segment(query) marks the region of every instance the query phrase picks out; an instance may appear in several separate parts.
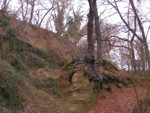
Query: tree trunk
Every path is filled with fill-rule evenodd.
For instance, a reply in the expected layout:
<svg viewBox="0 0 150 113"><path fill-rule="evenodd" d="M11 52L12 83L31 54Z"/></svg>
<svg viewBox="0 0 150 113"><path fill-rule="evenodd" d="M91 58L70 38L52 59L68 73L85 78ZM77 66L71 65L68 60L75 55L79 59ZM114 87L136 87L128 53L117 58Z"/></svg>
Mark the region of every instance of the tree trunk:
<svg viewBox="0 0 150 113"><path fill-rule="evenodd" d="M32 23L33 16L35 4L35 0L31 1L31 9L29 22L31 25Z"/></svg>
<svg viewBox="0 0 150 113"><path fill-rule="evenodd" d="M132 40L130 43L131 49L131 64L134 71L135 74L137 72L136 68L135 57L133 45L133 44Z"/></svg>
<svg viewBox="0 0 150 113"><path fill-rule="evenodd" d="M148 63L148 69L150 69L150 56L148 46L147 42L145 42L144 45L146 57L146 59Z"/></svg>
<svg viewBox="0 0 150 113"><path fill-rule="evenodd" d="M100 29L99 18L97 9L96 0L94 3L94 8L95 22L95 29L96 33L97 47L97 59L98 59L100 64L102 64L102 41Z"/></svg>
<svg viewBox="0 0 150 113"><path fill-rule="evenodd" d="M9 5L10 0L3 0L2 9L2 11L6 13Z"/></svg>
<svg viewBox="0 0 150 113"><path fill-rule="evenodd" d="M150 58L148 46L147 40L144 30L143 25L137 13L133 0L130 0L131 5L136 18L139 26L140 32L141 30L142 37L142 42L144 45L145 51L146 59L148 63L148 69L150 69ZM141 38L140 40L137 36L137 38L141 41Z"/></svg>
<svg viewBox="0 0 150 113"><path fill-rule="evenodd" d="M140 43L139 50L140 53L139 54L141 62L142 70L144 73L146 68L145 61L146 63L145 58L146 54L145 56L145 50L143 44L144 43Z"/></svg>
<svg viewBox="0 0 150 113"><path fill-rule="evenodd" d="M88 16L88 20L87 33L87 39L88 45L87 50L86 61L89 61L86 63L89 63L93 65L95 65L93 63L95 62L91 62L94 60L94 49L93 34L93 19L94 15L93 10L93 0L88 0L90 8Z"/></svg>

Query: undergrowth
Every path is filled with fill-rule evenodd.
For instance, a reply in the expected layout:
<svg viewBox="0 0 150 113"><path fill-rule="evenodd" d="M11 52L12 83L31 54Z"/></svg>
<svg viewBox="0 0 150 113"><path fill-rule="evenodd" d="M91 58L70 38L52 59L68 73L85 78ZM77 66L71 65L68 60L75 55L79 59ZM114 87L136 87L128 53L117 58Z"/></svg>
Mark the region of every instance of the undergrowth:
<svg viewBox="0 0 150 113"><path fill-rule="evenodd" d="M10 18L2 16L0 16L0 26L5 27L9 26L10 24Z"/></svg>
<svg viewBox="0 0 150 113"><path fill-rule="evenodd" d="M6 106L14 111L16 111L22 108L23 104L22 106L22 101L20 95L19 96L18 85L18 76L15 71L12 67L13 66L9 65L6 61L0 61L0 102L1 106Z"/></svg>
<svg viewBox="0 0 150 113"><path fill-rule="evenodd" d="M40 76L38 78L38 74L36 77L32 78L33 85L37 87L39 89L46 91L48 93L53 95L54 96L59 97L60 95L60 87L58 83L59 82L49 77L48 79L48 77Z"/></svg>

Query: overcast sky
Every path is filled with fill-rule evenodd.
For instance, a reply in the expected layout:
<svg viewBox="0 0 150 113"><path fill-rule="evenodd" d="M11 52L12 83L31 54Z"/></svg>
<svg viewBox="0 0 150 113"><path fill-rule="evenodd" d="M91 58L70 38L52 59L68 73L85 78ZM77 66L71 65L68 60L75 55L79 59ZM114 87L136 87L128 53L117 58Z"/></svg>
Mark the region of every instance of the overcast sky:
<svg viewBox="0 0 150 113"><path fill-rule="evenodd" d="M123 23L118 15L119 14L115 14L116 11L113 8L112 9L110 5L106 5L105 3L105 5L101 2L104 0L98 1L100 0L97 0L98 5L98 9L101 20L103 20L108 23L113 24L121 24L119 25L123 24ZM72 1L73 8L77 11L79 8L81 13L84 16L82 24L83 25L87 23L87 16L89 8L88 1L86 0L72 0L73 2ZM142 12L141 15L143 16L148 13L149 13L150 7L150 1L148 0L144 0L148 2L141 2L140 6L138 6L138 10ZM11 0L10 4L10 8L11 10L15 10L19 8L21 6L18 4L18 0ZM129 4L123 3L119 3L118 5L121 11L121 12L126 13L127 9L127 5ZM48 8L48 10L51 6L50 0L42 0L43 6ZM150 26L150 22L145 22L144 27L145 27L145 31L147 32L147 28ZM43 10L43 13L42 13L41 12L41 16L42 18L42 14L43 14L45 14L46 10ZM55 31L55 28L54 27L51 27L51 30ZM145 17L142 17L142 20L145 21ZM35 10L39 8L39 6L36 6ZM148 15L147 19L149 19L150 18ZM71 9L72 8L68 9L71 10ZM47 19L46 17L45 20ZM150 41L150 38L148 38L149 39ZM52 25L53 26L53 22Z"/></svg>

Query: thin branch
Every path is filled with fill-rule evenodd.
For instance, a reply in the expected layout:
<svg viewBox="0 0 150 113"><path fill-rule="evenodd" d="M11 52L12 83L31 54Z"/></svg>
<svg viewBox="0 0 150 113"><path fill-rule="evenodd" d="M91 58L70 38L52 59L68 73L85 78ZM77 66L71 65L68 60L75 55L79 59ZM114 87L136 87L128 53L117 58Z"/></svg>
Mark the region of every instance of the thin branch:
<svg viewBox="0 0 150 113"><path fill-rule="evenodd" d="M113 47L124 48L130 50L132 49L123 45L114 45L110 43L112 42L108 41L109 45Z"/></svg>
<svg viewBox="0 0 150 113"><path fill-rule="evenodd" d="M40 27L42 23L47 14L53 9L54 3L54 1L51 7L45 14L41 20L39 24Z"/></svg>
<svg viewBox="0 0 150 113"><path fill-rule="evenodd" d="M147 38L150 30L150 26L149 26L146 34L146 38Z"/></svg>
<svg viewBox="0 0 150 113"><path fill-rule="evenodd" d="M114 0L115 5L108 0L107 0L109 4L113 6L118 13L121 19L126 26L138 39L142 42L143 42L143 41L140 36L135 33L134 31L128 24L123 17L121 13L117 4L116 0Z"/></svg>

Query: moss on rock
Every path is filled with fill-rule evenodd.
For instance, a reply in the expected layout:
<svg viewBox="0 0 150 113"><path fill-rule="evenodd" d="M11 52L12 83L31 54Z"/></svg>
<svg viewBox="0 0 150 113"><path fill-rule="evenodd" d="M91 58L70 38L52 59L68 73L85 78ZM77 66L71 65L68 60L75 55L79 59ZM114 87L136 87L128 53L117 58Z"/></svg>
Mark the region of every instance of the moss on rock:
<svg viewBox="0 0 150 113"><path fill-rule="evenodd" d="M70 91L70 94L63 107L62 113L87 113L91 108L95 106L95 96L92 89L91 84L84 74L84 71L82 70L78 71L76 71L73 75L72 79L72 83L70 87L67 88L69 88L68 91Z"/></svg>
<svg viewBox="0 0 150 113"><path fill-rule="evenodd" d="M103 66L105 70L112 72L115 71L119 71L119 69L113 64L109 61L105 60L103 60L102 65Z"/></svg>

